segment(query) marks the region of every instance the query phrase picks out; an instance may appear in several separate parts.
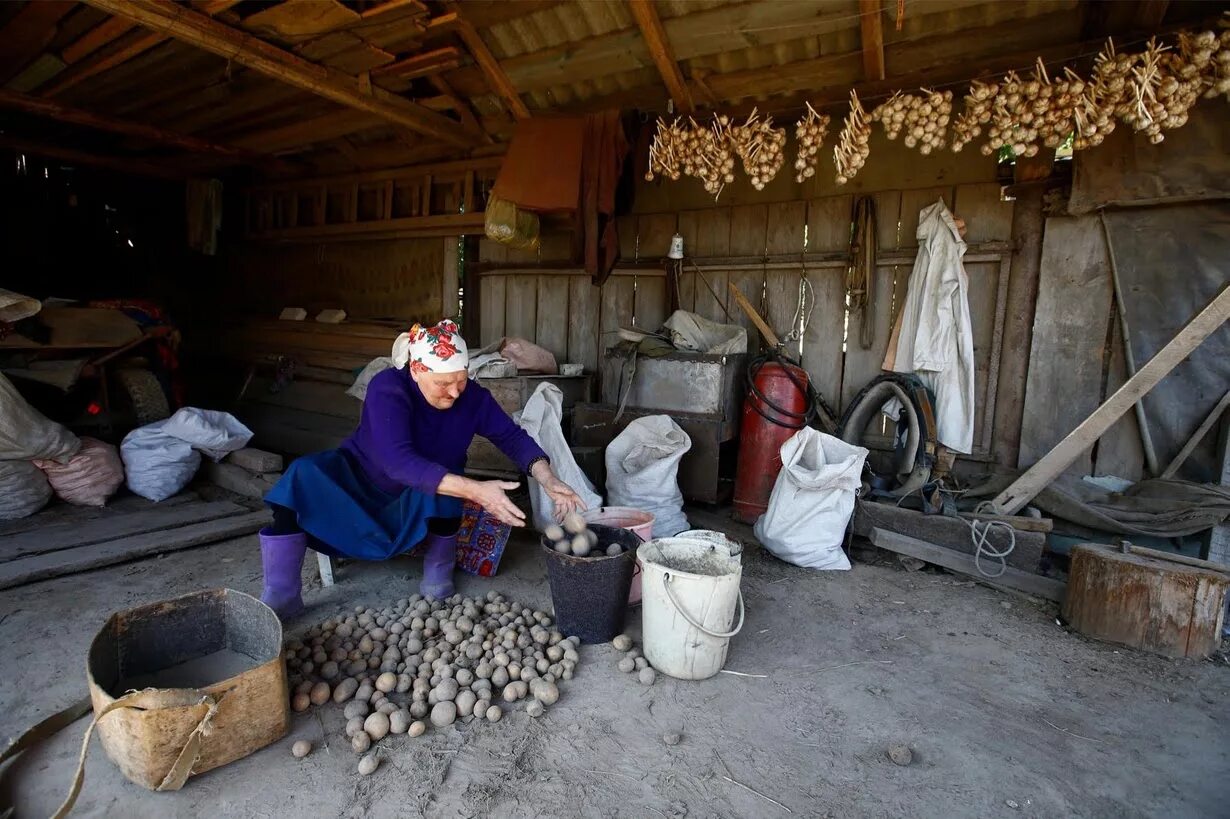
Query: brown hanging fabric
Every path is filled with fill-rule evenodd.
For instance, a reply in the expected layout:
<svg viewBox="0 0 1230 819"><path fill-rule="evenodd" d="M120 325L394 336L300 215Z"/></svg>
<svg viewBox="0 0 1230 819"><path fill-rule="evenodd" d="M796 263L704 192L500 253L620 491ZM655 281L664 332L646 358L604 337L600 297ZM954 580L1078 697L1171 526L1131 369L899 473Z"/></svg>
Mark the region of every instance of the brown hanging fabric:
<svg viewBox="0 0 1230 819"><path fill-rule="evenodd" d="M860 317L859 343L863 349L873 348L875 337L875 319L876 223L874 202L871 196L857 198L854 205L853 220L854 227L850 248L851 264L847 269L845 285L848 310Z"/></svg>

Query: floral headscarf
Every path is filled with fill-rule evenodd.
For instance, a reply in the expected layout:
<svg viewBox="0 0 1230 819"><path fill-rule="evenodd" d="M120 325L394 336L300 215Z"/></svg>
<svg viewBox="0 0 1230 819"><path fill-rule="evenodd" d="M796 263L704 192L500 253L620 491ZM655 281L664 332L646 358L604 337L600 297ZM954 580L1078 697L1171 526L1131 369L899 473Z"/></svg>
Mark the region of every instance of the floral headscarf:
<svg viewBox="0 0 1230 819"><path fill-rule="evenodd" d="M395 367L400 368L408 365L411 373L448 373L466 371L469 359L467 346L455 322L446 319L431 327L415 324L408 333L402 333L394 342L392 356Z"/></svg>

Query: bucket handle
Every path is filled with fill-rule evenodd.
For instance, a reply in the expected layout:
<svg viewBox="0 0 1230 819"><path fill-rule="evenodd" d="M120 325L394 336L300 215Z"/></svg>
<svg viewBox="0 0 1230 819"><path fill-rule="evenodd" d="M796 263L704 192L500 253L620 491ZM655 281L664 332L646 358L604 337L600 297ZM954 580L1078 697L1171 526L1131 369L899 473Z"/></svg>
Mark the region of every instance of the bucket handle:
<svg viewBox="0 0 1230 819"><path fill-rule="evenodd" d="M691 626L712 637L720 639L727 639L736 635L741 631L744 623L745 609L740 588L738 592L739 621L733 630L725 633L712 631L697 621L679 604L674 595L671 586L671 576L669 572L664 572L664 585L668 598L674 607L685 619Z"/></svg>

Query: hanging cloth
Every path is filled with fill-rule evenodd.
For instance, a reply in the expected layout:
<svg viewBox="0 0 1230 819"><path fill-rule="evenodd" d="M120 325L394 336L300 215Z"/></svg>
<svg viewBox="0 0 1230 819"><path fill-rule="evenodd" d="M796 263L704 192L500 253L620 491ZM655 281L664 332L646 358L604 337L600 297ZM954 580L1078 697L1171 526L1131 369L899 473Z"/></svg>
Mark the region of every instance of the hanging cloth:
<svg viewBox="0 0 1230 819"><path fill-rule="evenodd" d="M900 331L894 359L885 361L884 368L901 373L915 373L934 394L938 441L955 452L967 454L972 452L975 408L972 327L968 303L968 278L961 259L967 249L952 215L942 199L921 210L916 234L919 248L900 318Z"/></svg>
<svg viewBox="0 0 1230 819"><path fill-rule="evenodd" d="M191 178L186 184L187 243L190 248L208 256L215 256L217 248L217 234L222 224L223 193L222 182L215 179L204 180Z"/></svg>

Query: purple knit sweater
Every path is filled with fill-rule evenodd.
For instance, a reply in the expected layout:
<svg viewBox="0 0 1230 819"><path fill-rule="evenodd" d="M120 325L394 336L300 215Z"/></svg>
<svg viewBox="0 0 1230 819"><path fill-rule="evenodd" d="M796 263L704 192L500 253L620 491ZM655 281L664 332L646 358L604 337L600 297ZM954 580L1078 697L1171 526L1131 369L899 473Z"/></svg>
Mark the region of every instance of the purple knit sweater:
<svg viewBox="0 0 1230 819"><path fill-rule="evenodd" d="M376 375L369 384L358 429L341 445L357 459L363 470L379 489L396 495L407 487L434 495L445 474L463 474L467 450L476 433L488 439L524 471L528 470L530 462L546 455L525 431L518 427L485 388L472 380L453 406L444 411L431 407L405 369L390 369Z"/></svg>

